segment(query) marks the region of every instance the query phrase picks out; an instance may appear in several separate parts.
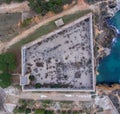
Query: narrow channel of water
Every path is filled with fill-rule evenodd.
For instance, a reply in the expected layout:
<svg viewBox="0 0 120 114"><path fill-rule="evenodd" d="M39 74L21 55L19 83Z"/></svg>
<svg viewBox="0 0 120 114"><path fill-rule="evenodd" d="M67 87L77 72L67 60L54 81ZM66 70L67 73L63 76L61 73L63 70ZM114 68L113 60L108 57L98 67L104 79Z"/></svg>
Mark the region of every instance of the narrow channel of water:
<svg viewBox="0 0 120 114"><path fill-rule="evenodd" d="M113 83L120 83L120 11L118 11L112 18L108 20L108 24L112 27L115 28L115 29L117 33L117 37L113 39L113 41L111 45L112 45L111 48L111 53L107 56L103 58L100 62L98 69L99 75L97 77L97 81L98 85L100 83L112 84Z"/></svg>

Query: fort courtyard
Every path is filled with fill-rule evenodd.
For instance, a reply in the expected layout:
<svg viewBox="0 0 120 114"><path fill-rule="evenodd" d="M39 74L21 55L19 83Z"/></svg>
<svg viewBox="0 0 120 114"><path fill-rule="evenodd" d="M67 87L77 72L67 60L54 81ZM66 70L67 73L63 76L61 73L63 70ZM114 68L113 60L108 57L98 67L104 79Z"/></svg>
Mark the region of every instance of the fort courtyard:
<svg viewBox="0 0 120 114"><path fill-rule="evenodd" d="M64 26L57 30L35 41L25 45L22 49L22 77L26 77L31 75L35 77L34 83L30 84L25 84L24 88L25 90L30 89L35 89L33 85L38 84L38 83L42 86L38 89L40 90L44 89L45 90L50 90L54 89L59 90L75 90L79 91L84 90L94 90L94 63L93 52L92 21L92 14L89 14L85 16L65 26Z"/></svg>

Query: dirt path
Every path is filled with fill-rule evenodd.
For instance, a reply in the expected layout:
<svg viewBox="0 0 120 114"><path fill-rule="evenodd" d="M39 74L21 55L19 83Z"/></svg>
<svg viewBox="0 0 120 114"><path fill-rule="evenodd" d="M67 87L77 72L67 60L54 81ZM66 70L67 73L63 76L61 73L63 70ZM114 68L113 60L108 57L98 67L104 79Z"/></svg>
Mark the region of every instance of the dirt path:
<svg viewBox="0 0 120 114"><path fill-rule="evenodd" d="M56 100L71 101L91 101L91 95L87 94L83 94L81 93L82 94L76 93L71 93L73 94L69 93L71 94L66 93L68 94L62 93L54 93L56 92L50 93L37 93L25 92L21 92L21 95L20 93L19 98L31 99L38 100Z"/></svg>
<svg viewBox="0 0 120 114"><path fill-rule="evenodd" d="M91 100L91 95L87 93L86 94L84 93L78 94L80 93L65 93L49 92L45 92L39 93L41 92L37 93L39 92L20 92L22 91L15 88L11 87L12 88L8 88L6 92L7 96L6 102L16 103L18 100L19 99L26 99L41 100L56 100L71 101L91 101L92 99ZM14 101L12 98L12 97L16 98Z"/></svg>
<svg viewBox="0 0 120 114"><path fill-rule="evenodd" d="M19 3L18 3L4 4L0 5L0 13L5 13L10 12L10 13L14 12L18 12L29 11L30 9L28 5L28 3L26 0L25 2Z"/></svg>
<svg viewBox="0 0 120 114"><path fill-rule="evenodd" d="M4 44L4 43L0 45L2 45L0 49L1 52L3 49L7 49L12 45L17 42L25 38L30 34L32 33L41 26L49 22L61 17L65 15L71 14L79 10L85 10L90 8L85 6L87 5L83 2L81 3L82 2L78 2L78 4L73 7L72 8L61 13L49 18L45 20L44 20L36 25L23 32L11 40L11 41Z"/></svg>

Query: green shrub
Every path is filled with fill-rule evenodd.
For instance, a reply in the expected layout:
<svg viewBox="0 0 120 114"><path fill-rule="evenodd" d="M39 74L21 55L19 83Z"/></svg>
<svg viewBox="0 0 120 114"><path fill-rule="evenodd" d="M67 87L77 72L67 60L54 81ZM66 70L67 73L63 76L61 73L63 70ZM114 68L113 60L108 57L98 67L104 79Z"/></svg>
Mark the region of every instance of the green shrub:
<svg viewBox="0 0 120 114"><path fill-rule="evenodd" d="M31 21L31 18L28 18L24 20L22 24L22 27L28 27L26 26L30 25Z"/></svg>
<svg viewBox="0 0 120 114"><path fill-rule="evenodd" d="M55 84L50 86L52 87L50 88L60 88L62 86L59 84Z"/></svg>
<svg viewBox="0 0 120 114"><path fill-rule="evenodd" d="M62 111L62 114L67 114L67 112L66 111Z"/></svg>
<svg viewBox="0 0 120 114"><path fill-rule="evenodd" d="M0 87L5 88L11 85L11 75L8 73L3 73L1 74L0 75Z"/></svg>
<svg viewBox="0 0 120 114"><path fill-rule="evenodd" d="M4 2L8 4L9 4L13 1L20 2L26 1L24 0L5 0Z"/></svg>
<svg viewBox="0 0 120 114"><path fill-rule="evenodd" d="M51 0L47 1L43 0L35 0L37 1L33 0L29 0L29 5L31 8L32 9L37 13L41 14L43 16L47 14L49 10L50 11L53 11L55 13L60 13L63 9L63 5L72 3L73 0Z"/></svg>
<svg viewBox="0 0 120 114"><path fill-rule="evenodd" d="M9 3L13 0L6 0L4 1L8 4L11 4Z"/></svg>
<svg viewBox="0 0 120 114"><path fill-rule="evenodd" d="M43 109L36 109L35 112L35 114L44 114L45 110Z"/></svg>
<svg viewBox="0 0 120 114"><path fill-rule="evenodd" d="M31 81L34 81L35 79L34 75L30 75L29 78Z"/></svg>
<svg viewBox="0 0 120 114"><path fill-rule="evenodd" d="M24 108L28 107L27 106L28 101L23 99L20 99L19 101L20 105Z"/></svg>
<svg viewBox="0 0 120 114"><path fill-rule="evenodd" d="M8 53L4 53L0 55L0 70L2 70L4 72L9 72L9 70L14 70L16 67L16 59L13 53L9 53L8 51Z"/></svg>
<svg viewBox="0 0 120 114"><path fill-rule="evenodd" d="M17 111L20 113L25 113L25 109L23 107L19 107Z"/></svg>
<svg viewBox="0 0 120 114"><path fill-rule="evenodd" d="M59 13L63 11L63 8L60 6L55 4L51 9L51 11L53 11L55 13Z"/></svg>
<svg viewBox="0 0 120 114"><path fill-rule="evenodd" d="M26 114L31 113L31 109L27 108L26 110Z"/></svg>
<svg viewBox="0 0 120 114"><path fill-rule="evenodd" d="M41 84L40 83L36 83L35 86L35 88L40 88L41 86Z"/></svg>
<svg viewBox="0 0 120 114"><path fill-rule="evenodd" d="M24 0L15 0L18 2L22 2L26 0Z"/></svg>
<svg viewBox="0 0 120 114"><path fill-rule="evenodd" d="M74 112L72 113L74 114L80 114L76 111Z"/></svg>
<svg viewBox="0 0 120 114"><path fill-rule="evenodd" d="M34 9L36 13L40 14L42 11L39 7L35 7Z"/></svg>
<svg viewBox="0 0 120 114"><path fill-rule="evenodd" d="M44 16L46 15L48 11L44 9L43 11L42 9L41 15Z"/></svg>
<svg viewBox="0 0 120 114"><path fill-rule="evenodd" d="M16 64L15 55L14 57L13 53L4 53L0 55L0 69L2 72L0 75L0 86L4 88L5 88L11 85L11 76L9 72L10 71L15 69L16 68Z"/></svg>

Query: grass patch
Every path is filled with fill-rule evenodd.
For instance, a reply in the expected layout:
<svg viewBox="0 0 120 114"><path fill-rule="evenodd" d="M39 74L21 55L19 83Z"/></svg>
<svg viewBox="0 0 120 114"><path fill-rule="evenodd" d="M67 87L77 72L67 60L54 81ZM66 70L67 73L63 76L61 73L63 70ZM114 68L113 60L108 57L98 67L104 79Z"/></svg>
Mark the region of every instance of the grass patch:
<svg viewBox="0 0 120 114"><path fill-rule="evenodd" d="M66 111L62 111L62 114L67 114L67 112Z"/></svg>
<svg viewBox="0 0 120 114"><path fill-rule="evenodd" d="M36 109L35 112L35 114L44 114L45 112L45 110L43 109Z"/></svg>
<svg viewBox="0 0 120 114"><path fill-rule="evenodd" d="M26 27L30 25L31 21L31 18L28 18L24 20L22 24L22 27Z"/></svg>
<svg viewBox="0 0 120 114"><path fill-rule="evenodd" d="M79 18L91 12L91 10L85 10L83 11L77 11L76 13L68 15L65 15L63 18L64 23L67 24L73 21L74 21Z"/></svg>
<svg viewBox="0 0 120 114"><path fill-rule="evenodd" d="M2 73L0 73L0 87L5 88L11 85L11 71L13 71L16 67L16 62L15 57L13 53L3 53L1 54L0 55L0 71L2 71Z"/></svg>
<svg viewBox="0 0 120 114"><path fill-rule="evenodd" d="M78 114L80 113L76 111L74 112L72 113L74 114Z"/></svg>
<svg viewBox="0 0 120 114"><path fill-rule="evenodd" d="M9 73L3 73L1 74L0 75L0 87L5 88L11 85L11 78L10 80L11 76Z"/></svg>

